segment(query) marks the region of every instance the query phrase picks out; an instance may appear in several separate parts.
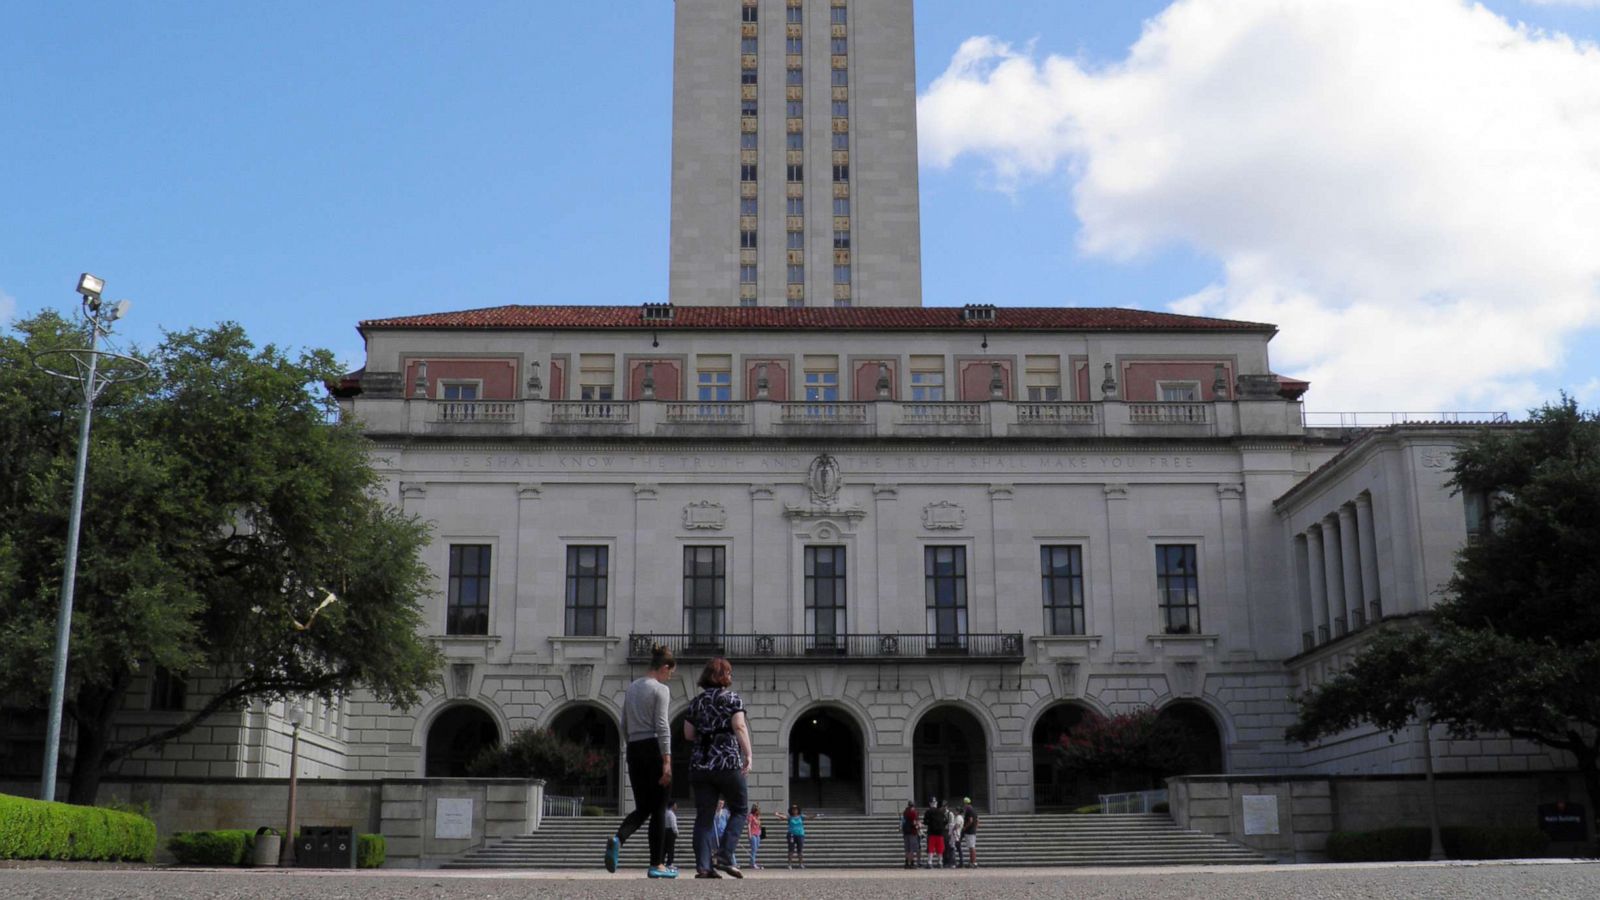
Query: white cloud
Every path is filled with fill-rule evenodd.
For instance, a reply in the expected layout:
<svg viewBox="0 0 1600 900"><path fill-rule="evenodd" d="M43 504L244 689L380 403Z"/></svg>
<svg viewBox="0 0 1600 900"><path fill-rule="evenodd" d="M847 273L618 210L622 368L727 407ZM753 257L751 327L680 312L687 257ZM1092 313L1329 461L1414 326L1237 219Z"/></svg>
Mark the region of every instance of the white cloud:
<svg viewBox="0 0 1600 900"><path fill-rule="evenodd" d="M16 299L3 289L0 289L0 325L8 324L15 315L16 307Z"/></svg>
<svg viewBox="0 0 1600 900"><path fill-rule="evenodd" d="M1528 408L1549 394L1538 379L1559 363L1569 334L1600 319L1600 48L1510 24L1486 9L1454 0L1180 0L1150 21L1124 61L1102 68L1016 49L990 36L970 39L918 103L925 162L940 168L969 153L987 161L1001 186L1017 187L1059 171L1070 172L1083 252L1128 262L1163 244L1192 246L1222 263L1223 280L1173 305L1186 312L1277 322L1283 329L1273 344L1274 367L1315 382L1307 401L1319 409Z"/></svg>

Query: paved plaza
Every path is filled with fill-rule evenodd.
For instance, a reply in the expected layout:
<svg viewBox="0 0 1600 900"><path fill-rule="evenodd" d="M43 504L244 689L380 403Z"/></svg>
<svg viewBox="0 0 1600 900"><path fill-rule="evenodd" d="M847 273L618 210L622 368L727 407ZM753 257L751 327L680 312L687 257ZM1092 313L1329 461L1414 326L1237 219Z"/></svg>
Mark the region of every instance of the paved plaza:
<svg viewBox="0 0 1600 900"><path fill-rule="evenodd" d="M388 871L351 873L299 871L95 870L39 868L0 869L0 897L89 900L195 897L211 900L266 900L414 898L594 898L598 900L664 897L731 896L817 900L924 897L933 894L990 898L1127 898L1131 900L1334 898L1338 900L1513 897L1600 898L1600 862L1537 862L1523 863L1445 864L1393 864L1211 868L1004 870L945 872L866 871L828 874L781 870L752 873L745 880L652 882L637 874L521 874L421 871Z"/></svg>

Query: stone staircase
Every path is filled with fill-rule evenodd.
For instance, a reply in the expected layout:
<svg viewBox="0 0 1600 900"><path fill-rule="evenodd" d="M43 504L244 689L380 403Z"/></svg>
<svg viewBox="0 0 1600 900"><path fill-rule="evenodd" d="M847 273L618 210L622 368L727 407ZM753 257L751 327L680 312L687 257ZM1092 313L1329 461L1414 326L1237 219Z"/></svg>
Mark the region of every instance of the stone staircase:
<svg viewBox="0 0 1600 900"><path fill-rule="evenodd" d="M984 815L978 843L979 863L986 867L1264 864L1272 861L1250 849L1213 836L1178 828L1167 815L1039 815ZM596 818L547 818L541 831L482 846L463 854L443 867L453 869L602 869L605 842L619 823L616 817ZM903 844L897 816L825 816L807 821L806 868L899 868L904 864ZM770 836L761 849L762 865L775 868L786 864L782 819L774 819L766 826ZM646 833L642 829L622 849L623 868L643 869L648 861ZM684 870L694 867L690 836L693 813L678 816L682 829L677 846L678 865ZM741 841L740 865L748 864L748 846Z"/></svg>

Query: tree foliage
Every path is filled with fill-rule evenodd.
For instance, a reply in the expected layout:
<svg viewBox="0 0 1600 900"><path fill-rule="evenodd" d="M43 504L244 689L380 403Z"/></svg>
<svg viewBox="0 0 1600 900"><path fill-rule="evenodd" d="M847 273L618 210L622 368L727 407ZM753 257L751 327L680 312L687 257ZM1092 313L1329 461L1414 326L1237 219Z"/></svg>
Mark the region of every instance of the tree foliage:
<svg viewBox="0 0 1600 900"><path fill-rule="evenodd" d="M1492 526L1462 550L1445 597L1421 627L1388 628L1369 642L1343 673L1304 696L1289 737L1306 743L1366 722L1393 733L1425 714L1460 737L1484 731L1502 732L1571 753L1584 777L1592 808L1600 808L1600 418L1563 396L1561 403L1535 410L1524 427L1488 429L1461 448L1453 467L1452 487L1485 498Z"/></svg>
<svg viewBox="0 0 1600 900"><path fill-rule="evenodd" d="M81 537L66 708L78 734L70 795L75 802L91 802L101 774L130 753L181 736L213 714L251 701L309 694L328 698L360 688L393 705L410 706L439 671L435 650L417 636L430 577L418 554L427 541L426 527L384 503L365 439L354 425L330 423L330 401L317 393L339 370L326 350L291 355L273 346L255 347L237 324L171 333L147 355L148 377L111 388L96 402ZM51 312L16 323L14 335L0 335L0 647L0 694L42 708L48 693L82 398L76 387L39 371L30 361L42 349L87 345L87 329ZM129 742L113 742L112 719L137 675L156 667L209 679L184 720ZM304 629L312 611L331 590L339 599Z"/></svg>
<svg viewBox="0 0 1600 900"><path fill-rule="evenodd" d="M540 778L555 782L594 783L604 780L615 762L610 755L559 735L547 728L529 728L515 733L506 744L485 748L468 766L470 774L477 777Z"/></svg>
<svg viewBox="0 0 1600 900"><path fill-rule="evenodd" d="M1162 716L1153 708L1146 707L1108 717L1091 714L1069 732L1062 734L1054 748L1054 764L1063 774L1131 786L1151 786L1168 776L1186 773L1193 769L1198 760L1193 750L1197 738L1178 721Z"/></svg>

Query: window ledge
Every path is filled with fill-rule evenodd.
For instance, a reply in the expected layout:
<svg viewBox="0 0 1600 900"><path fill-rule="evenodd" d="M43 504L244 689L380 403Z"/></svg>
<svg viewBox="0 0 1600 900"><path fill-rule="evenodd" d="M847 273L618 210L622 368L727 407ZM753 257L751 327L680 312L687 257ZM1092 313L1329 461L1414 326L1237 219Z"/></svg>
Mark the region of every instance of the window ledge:
<svg viewBox="0 0 1600 900"><path fill-rule="evenodd" d="M605 662L611 654L611 649L622 642L621 636L601 635L597 636L553 636L548 639L551 646L554 660L557 664L577 662Z"/></svg>
<svg viewBox="0 0 1600 900"><path fill-rule="evenodd" d="M499 635L431 635L427 638L434 642L447 660L460 660L464 659L485 660L502 639Z"/></svg>
<svg viewBox="0 0 1600 900"><path fill-rule="evenodd" d="M1220 635L1214 634L1154 634L1147 637L1148 642L1154 647L1158 649L1169 643L1175 648L1197 648L1214 649L1220 639Z"/></svg>
<svg viewBox="0 0 1600 900"><path fill-rule="evenodd" d="M1040 635L1029 638L1037 649L1037 655L1040 660L1071 659L1087 657L1098 648L1103 638L1099 635Z"/></svg>

